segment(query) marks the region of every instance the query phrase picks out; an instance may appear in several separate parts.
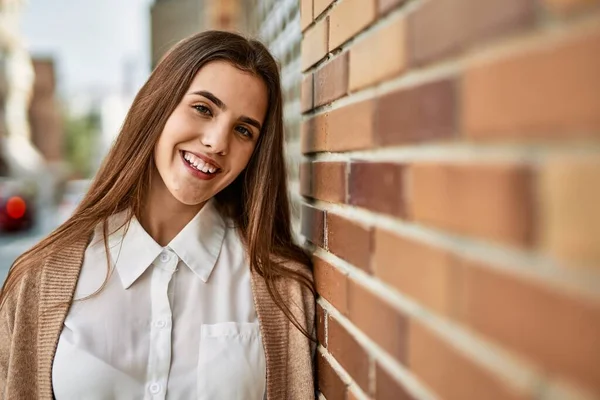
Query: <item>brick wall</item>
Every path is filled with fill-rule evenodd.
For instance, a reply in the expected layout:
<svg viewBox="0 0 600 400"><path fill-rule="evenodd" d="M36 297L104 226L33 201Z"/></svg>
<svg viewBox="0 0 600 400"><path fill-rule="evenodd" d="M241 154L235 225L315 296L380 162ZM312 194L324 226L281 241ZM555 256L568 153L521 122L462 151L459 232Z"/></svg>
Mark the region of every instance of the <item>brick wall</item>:
<svg viewBox="0 0 600 400"><path fill-rule="evenodd" d="M300 0L301 50L301 143L300 192L303 197L301 232L314 256L318 301L318 378L322 399L433 399L466 400L522 399L600 399L600 1L589 0Z"/></svg>

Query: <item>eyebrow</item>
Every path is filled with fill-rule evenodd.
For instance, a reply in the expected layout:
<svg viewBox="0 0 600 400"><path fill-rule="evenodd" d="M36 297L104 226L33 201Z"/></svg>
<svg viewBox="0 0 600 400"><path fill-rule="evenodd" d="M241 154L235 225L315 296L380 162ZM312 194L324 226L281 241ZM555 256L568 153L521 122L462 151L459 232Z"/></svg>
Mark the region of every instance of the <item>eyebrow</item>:
<svg viewBox="0 0 600 400"><path fill-rule="evenodd" d="M225 111L227 108L223 101L222 101L212 93L204 90L195 91L188 94L198 95L202 96L208 99L216 105L220 109ZM262 128L261 124L256 120L247 116L243 116L238 119L242 122L246 123L255 127L259 130Z"/></svg>

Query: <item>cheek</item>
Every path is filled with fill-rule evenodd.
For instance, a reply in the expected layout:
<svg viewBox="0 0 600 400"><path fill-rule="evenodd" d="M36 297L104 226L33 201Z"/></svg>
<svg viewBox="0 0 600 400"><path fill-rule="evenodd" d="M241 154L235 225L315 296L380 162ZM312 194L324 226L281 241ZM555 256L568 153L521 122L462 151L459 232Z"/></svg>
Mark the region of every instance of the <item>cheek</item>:
<svg viewBox="0 0 600 400"><path fill-rule="evenodd" d="M182 140L181 133L183 128L180 120L174 115L168 119L155 147L155 158L157 161L157 166L161 162L164 166L174 160L176 153L175 149L178 141Z"/></svg>
<svg viewBox="0 0 600 400"><path fill-rule="evenodd" d="M255 147L253 146L248 146L239 149L236 153L236 157L233 157L232 168L234 170L239 174L243 170L246 168L253 154Z"/></svg>
<svg viewBox="0 0 600 400"><path fill-rule="evenodd" d="M175 184L174 179L177 177L173 175L174 169L174 163L175 159L174 154L174 147L165 129L164 130L154 148L154 161L155 167L162 179L166 183Z"/></svg>
<svg viewBox="0 0 600 400"><path fill-rule="evenodd" d="M159 169L166 167L171 153L169 146L164 136L161 135L155 147L154 153L154 157L156 165Z"/></svg>

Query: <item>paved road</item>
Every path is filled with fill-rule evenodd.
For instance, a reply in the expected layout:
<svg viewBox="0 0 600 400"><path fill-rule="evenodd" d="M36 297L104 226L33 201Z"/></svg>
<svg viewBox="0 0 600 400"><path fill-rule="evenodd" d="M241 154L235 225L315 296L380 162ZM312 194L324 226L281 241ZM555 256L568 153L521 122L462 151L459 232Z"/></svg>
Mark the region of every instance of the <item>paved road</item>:
<svg viewBox="0 0 600 400"><path fill-rule="evenodd" d="M0 237L0 284L3 283L10 267L17 257L37 243L51 231L56 225L55 221L56 212L52 209L44 209L39 212L37 223L30 231L11 234L2 234Z"/></svg>

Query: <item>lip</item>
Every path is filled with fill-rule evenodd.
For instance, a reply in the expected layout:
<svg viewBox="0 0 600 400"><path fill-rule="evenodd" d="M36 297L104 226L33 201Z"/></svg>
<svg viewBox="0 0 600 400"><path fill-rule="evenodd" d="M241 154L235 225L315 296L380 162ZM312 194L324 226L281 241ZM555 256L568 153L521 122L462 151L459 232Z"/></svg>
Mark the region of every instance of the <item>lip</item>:
<svg viewBox="0 0 600 400"><path fill-rule="evenodd" d="M210 157L203 154L198 153L191 151L185 150L181 150L182 153L186 152L192 154L205 162L210 164L220 170L222 169L220 165L213 159Z"/></svg>
<svg viewBox="0 0 600 400"><path fill-rule="evenodd" d="M211 174L205 173L191 166L184 158L184 152L180 150L180 157L183 164L187 171L189 172L195 177L202 180L211 180L215 178L221 171L220 169L215 172L216 173Z"/></svg>

